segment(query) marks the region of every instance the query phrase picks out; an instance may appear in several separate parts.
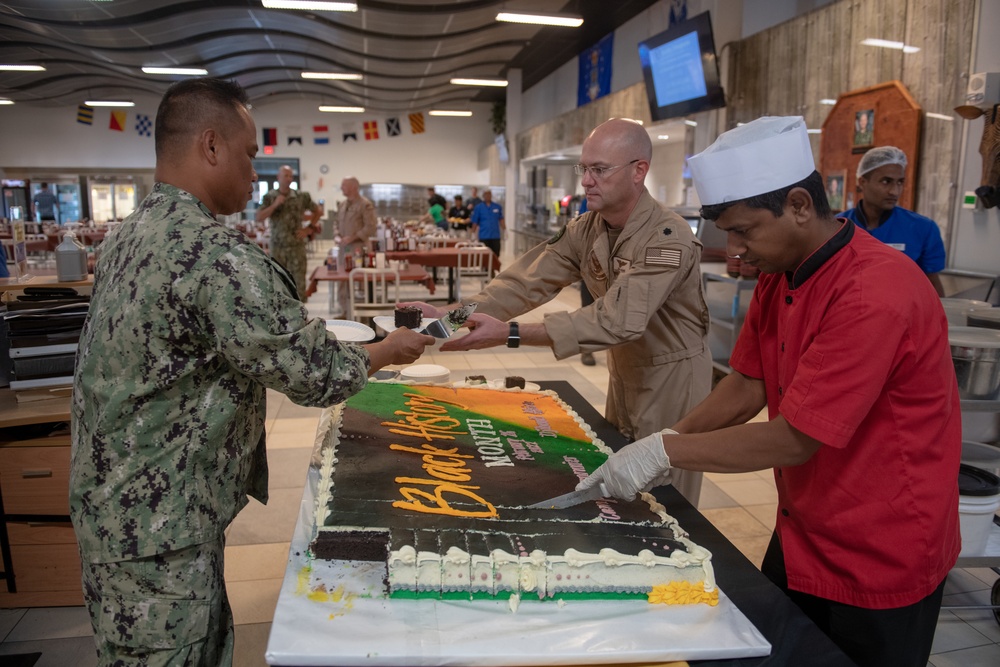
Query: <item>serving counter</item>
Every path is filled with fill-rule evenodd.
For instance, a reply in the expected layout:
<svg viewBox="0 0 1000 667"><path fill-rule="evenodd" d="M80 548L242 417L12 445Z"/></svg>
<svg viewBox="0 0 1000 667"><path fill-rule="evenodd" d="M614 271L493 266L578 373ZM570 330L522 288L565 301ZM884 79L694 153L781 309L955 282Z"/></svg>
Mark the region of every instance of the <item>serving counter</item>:
<svg viewBox="0 0 1000 667"><path fill-rule="evenodd" d="M311 466L265 656L270 665L476 665L599 664L693 660L712 666L790 665L847 666L853 664L817 628L688 502L670 486L653 493L697 543L711 550L721 600L718 607L651 605L636 601L523 602L512 609L508 601L387 600L380 594L384 565L349 561L317 561L307 550L314 532L314 491L319 480L318 469ZM614 450L624 445L624 438L565 381L538 383L557 392Z"/></svg>

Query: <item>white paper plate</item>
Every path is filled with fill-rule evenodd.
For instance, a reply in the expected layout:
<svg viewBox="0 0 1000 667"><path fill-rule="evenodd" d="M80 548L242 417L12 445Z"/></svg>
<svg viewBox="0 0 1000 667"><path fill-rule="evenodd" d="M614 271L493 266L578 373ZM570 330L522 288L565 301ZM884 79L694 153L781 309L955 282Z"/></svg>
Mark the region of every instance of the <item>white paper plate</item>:
<svg viewBox="0 0 1000 667"><path fill-rule="evenodd" d="M444 383L449 382L450 378L450 370L446 367L434 364L418 364L401 369L400 374L400 379L404 381Z"/></svg>
<svg viewBox="0 0 1000 667"><path fill-rule="evenodd" d="M366 342L375 339L375 333L373 329L359 322L348 320L326 320L326 329L335 334L338 340L344 342Z"/></svg>
<svg viewBox="0 0 1000 667"><path fill-rule="evenodd" d="M379 328L383 329L386 333L390 333L396 330L395 321L394 316L376 316L372 318L374 322ZM428 325L434 319L423 317L420 323L420 329L422 329Z"/></svg>

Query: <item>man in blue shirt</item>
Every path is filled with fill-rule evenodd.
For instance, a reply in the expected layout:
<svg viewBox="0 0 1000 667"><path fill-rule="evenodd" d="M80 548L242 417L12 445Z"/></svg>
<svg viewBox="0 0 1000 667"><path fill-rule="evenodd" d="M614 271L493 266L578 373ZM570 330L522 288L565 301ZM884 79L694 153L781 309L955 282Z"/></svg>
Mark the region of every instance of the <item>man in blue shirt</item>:
<svg viewBox="0 0 1000 667"><path fill-rule="evenodd" d="M928 277L939 296L944 296L943 286L938 273L945 268L945 251L940 230L933 220L897 206L898 200L903 188L907 158L901 149L893 146L884 146L871 149L862 158L857 169L857 181L862 197L855 208L843 212L840 217L846 218L888 245L898 249L915 261Z"/></svg>
<svg viewBox="0 0 1000 667"><path fill-rule="evenodd" d="M505 222L501 205L492 201L492 192L486 189L483 193L483 200L474 208L470 221L474 232L478 232L478 239L500 257L501 237L506 235Z"/></svg>

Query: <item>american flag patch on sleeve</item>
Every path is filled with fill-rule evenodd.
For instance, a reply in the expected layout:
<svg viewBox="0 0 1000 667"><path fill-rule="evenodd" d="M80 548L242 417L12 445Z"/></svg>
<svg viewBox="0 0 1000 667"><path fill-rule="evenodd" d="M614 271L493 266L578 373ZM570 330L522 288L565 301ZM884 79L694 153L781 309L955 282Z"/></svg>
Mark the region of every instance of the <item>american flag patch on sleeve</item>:
<svg viewBox="0 0 1000 667"><path fill-rule="evenodd" d="M681 251L676 249L658 248L647 248L645 252L645 265L650 266L658 266L679 267L681 262Z"/></svg>

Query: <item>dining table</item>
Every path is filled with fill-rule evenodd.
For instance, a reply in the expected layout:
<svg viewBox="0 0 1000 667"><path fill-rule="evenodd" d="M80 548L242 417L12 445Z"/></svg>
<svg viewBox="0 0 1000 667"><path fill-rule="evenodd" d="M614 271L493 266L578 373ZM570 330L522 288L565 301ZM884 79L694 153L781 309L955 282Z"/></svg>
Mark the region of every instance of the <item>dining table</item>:
<svg viewBox="0 0 1000 667"><path fill-rule="evenodd" d="M338 291L334 283L340 283L348 281L350 272L342 270L335 270L322 264L314 269L308 280L305 298L307 298L316 292L320 282L330 282L329 297L329 313L334 314L338 309ZM400 281L421 283L425 285L432 296L436 288L432 275L419 265L408 265L402 264L398 268Z"/></svg>
<svg viewBox="0 0 1000 667"><path fill-rule="evenodd" d="M386 259L391 260L405 261L412 265L421 265L427 267L446 267L448 271L448 303L453 303L458 300L457 296L456 281L457 269L463 251L467 252L468 248L449 247L435 247L423 249L390 251L386 253ZM493 260L493 268L495 273L500 271L501 263L499 258L494 255ZM479 249L485 252L493 252L484 246Z"/></svg>
<svg viewBox="0 0 1000 667"><path fill-rule="evenodd" d="M693 667L849 667L854 664L803 612L672 486L662 486L651 492L696 543L710 550L720 597L719 607L672 607L611 601L534 604L523 602L515 611L506 604L484 601L392 600L377 592L384 563L375 567L374 587L364 595L354 593L369 573L362 562L321 562L313 557L308 546L314 536L319 469L317 463L310 467L265 655L268 665L328 667L354 665L395 667L403 665L459 665L489 667L500 665L603 665L637 663L662 665L665 660L688 660ZM626 444L626 439L566 380L538 380L539 388L554 391L615 451ZM320 461L319 450L314 448L313 461Z"/></svg>

